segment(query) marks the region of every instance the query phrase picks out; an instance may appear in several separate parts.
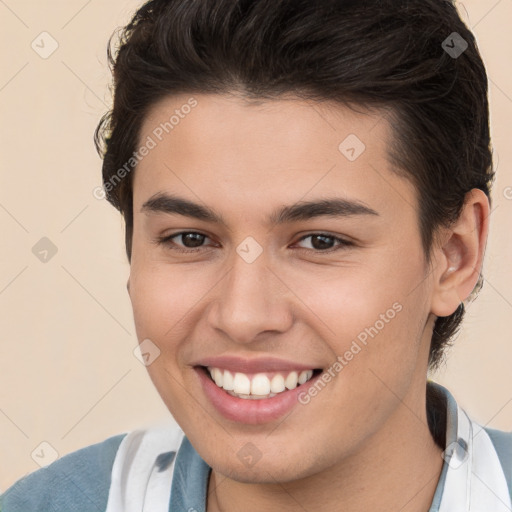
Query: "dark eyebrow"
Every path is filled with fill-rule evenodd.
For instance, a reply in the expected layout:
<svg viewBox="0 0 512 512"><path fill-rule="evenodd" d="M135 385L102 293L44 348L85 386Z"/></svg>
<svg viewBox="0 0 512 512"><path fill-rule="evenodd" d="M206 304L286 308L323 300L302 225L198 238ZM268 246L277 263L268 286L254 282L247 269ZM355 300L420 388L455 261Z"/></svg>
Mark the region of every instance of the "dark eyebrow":
<svg viewBox="0 0 512 512"><path fill-rule="evenodd" d="M289 206L281 207L270 215L267 222L272 225L302 221L322 216L339 217L345 217L359 215L369 215L380 216L376 211L358 201L338 198L327 198L315 201L299 202ZM221 215L209 208L184 198L159 192L144 203L140 211L171 214L176 214L222 225L227 227L227 224Z"/></svg>

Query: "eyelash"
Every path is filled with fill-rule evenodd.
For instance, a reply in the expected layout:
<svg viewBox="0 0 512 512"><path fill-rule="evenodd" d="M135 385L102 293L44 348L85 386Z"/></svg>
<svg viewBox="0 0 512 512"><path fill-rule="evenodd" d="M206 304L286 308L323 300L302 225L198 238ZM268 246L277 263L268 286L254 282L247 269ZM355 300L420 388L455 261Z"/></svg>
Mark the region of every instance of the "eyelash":
<svg viewBox="0 0 512 512"><path fill-rule="evenodd" d="M355 245L354 243L327 233L318 232L305 235L298 240L298 243L308 238L315 236L320 236L332 239L340 244L336 247L324 250L300 248L298 250L320 254L328 254ZM163 245L167 246L172 250L182 253L196 253L203 249L203 247L183 249L176 245L172 240L172 239L182 235L191 234L200 235L209 238L208 236L200 232L188 231L183 231L169 236L159 237L155 240L158 245Z"/></svg>

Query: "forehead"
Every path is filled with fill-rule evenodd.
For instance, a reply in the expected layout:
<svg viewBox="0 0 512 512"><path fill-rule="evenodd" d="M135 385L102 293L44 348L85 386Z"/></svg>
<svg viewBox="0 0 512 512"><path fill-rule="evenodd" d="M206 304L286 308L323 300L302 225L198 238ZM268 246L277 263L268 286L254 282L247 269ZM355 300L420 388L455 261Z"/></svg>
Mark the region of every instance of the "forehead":
<svg viewBox="0 0 512 512"><path fill-rule="evenodd" d="M137 165L134 180L134 204L136 212L151 195L167 192L208 203L220 203L225 211L254 213L281 204L334 195L358 200L377 210L402 209L410 214L415 204L415 191L410 183L392 172L387 154L392 135L391 127L381 111L369 111L357 106L357 110L331 102L314 102L292 97L256 102L249 102L237 96L206 94L183 94L164 98L151 108L143 123L139 138L139 147L146 145L152 147Z"/></svg>

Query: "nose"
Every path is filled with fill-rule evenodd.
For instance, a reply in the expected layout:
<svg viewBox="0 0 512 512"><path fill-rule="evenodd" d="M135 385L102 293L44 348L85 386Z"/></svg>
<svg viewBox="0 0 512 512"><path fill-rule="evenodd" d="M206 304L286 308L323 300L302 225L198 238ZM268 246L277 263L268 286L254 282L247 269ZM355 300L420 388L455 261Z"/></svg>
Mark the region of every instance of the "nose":
<svg viewBox="0 0 512 512"><path fill-rule="evenodd" d="M283 281L278 277L278 273L270 267L264 252L254 261L250 264L237 254L234 255L232 267L216 287L217 292L215 298L211 304L208 318L210 326L220 331L232 341L241 344L248 344L266 338L266 334L277 334L287 331L293 323L292 300L293 294Z"/></svg>

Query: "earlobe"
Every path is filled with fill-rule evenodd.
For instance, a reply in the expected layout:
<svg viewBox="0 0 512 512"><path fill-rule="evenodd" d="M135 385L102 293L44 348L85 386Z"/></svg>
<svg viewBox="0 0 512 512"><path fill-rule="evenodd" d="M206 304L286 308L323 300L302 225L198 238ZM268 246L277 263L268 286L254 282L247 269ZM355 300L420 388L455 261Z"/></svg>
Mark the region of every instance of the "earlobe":
<svg viewBox="0 0 512 512"><path fill-rule="evenodd" d="M489 217L489 201L484 192L478 189L474 189L466 195L466 200L462 211L457 221L449 228L445 228L440 246L437 250L437 263L434 273L434 284L431 311L438 317L448 316L455 312L459 305L467 299L477 284L482 265L488 233Z"/></svg>

